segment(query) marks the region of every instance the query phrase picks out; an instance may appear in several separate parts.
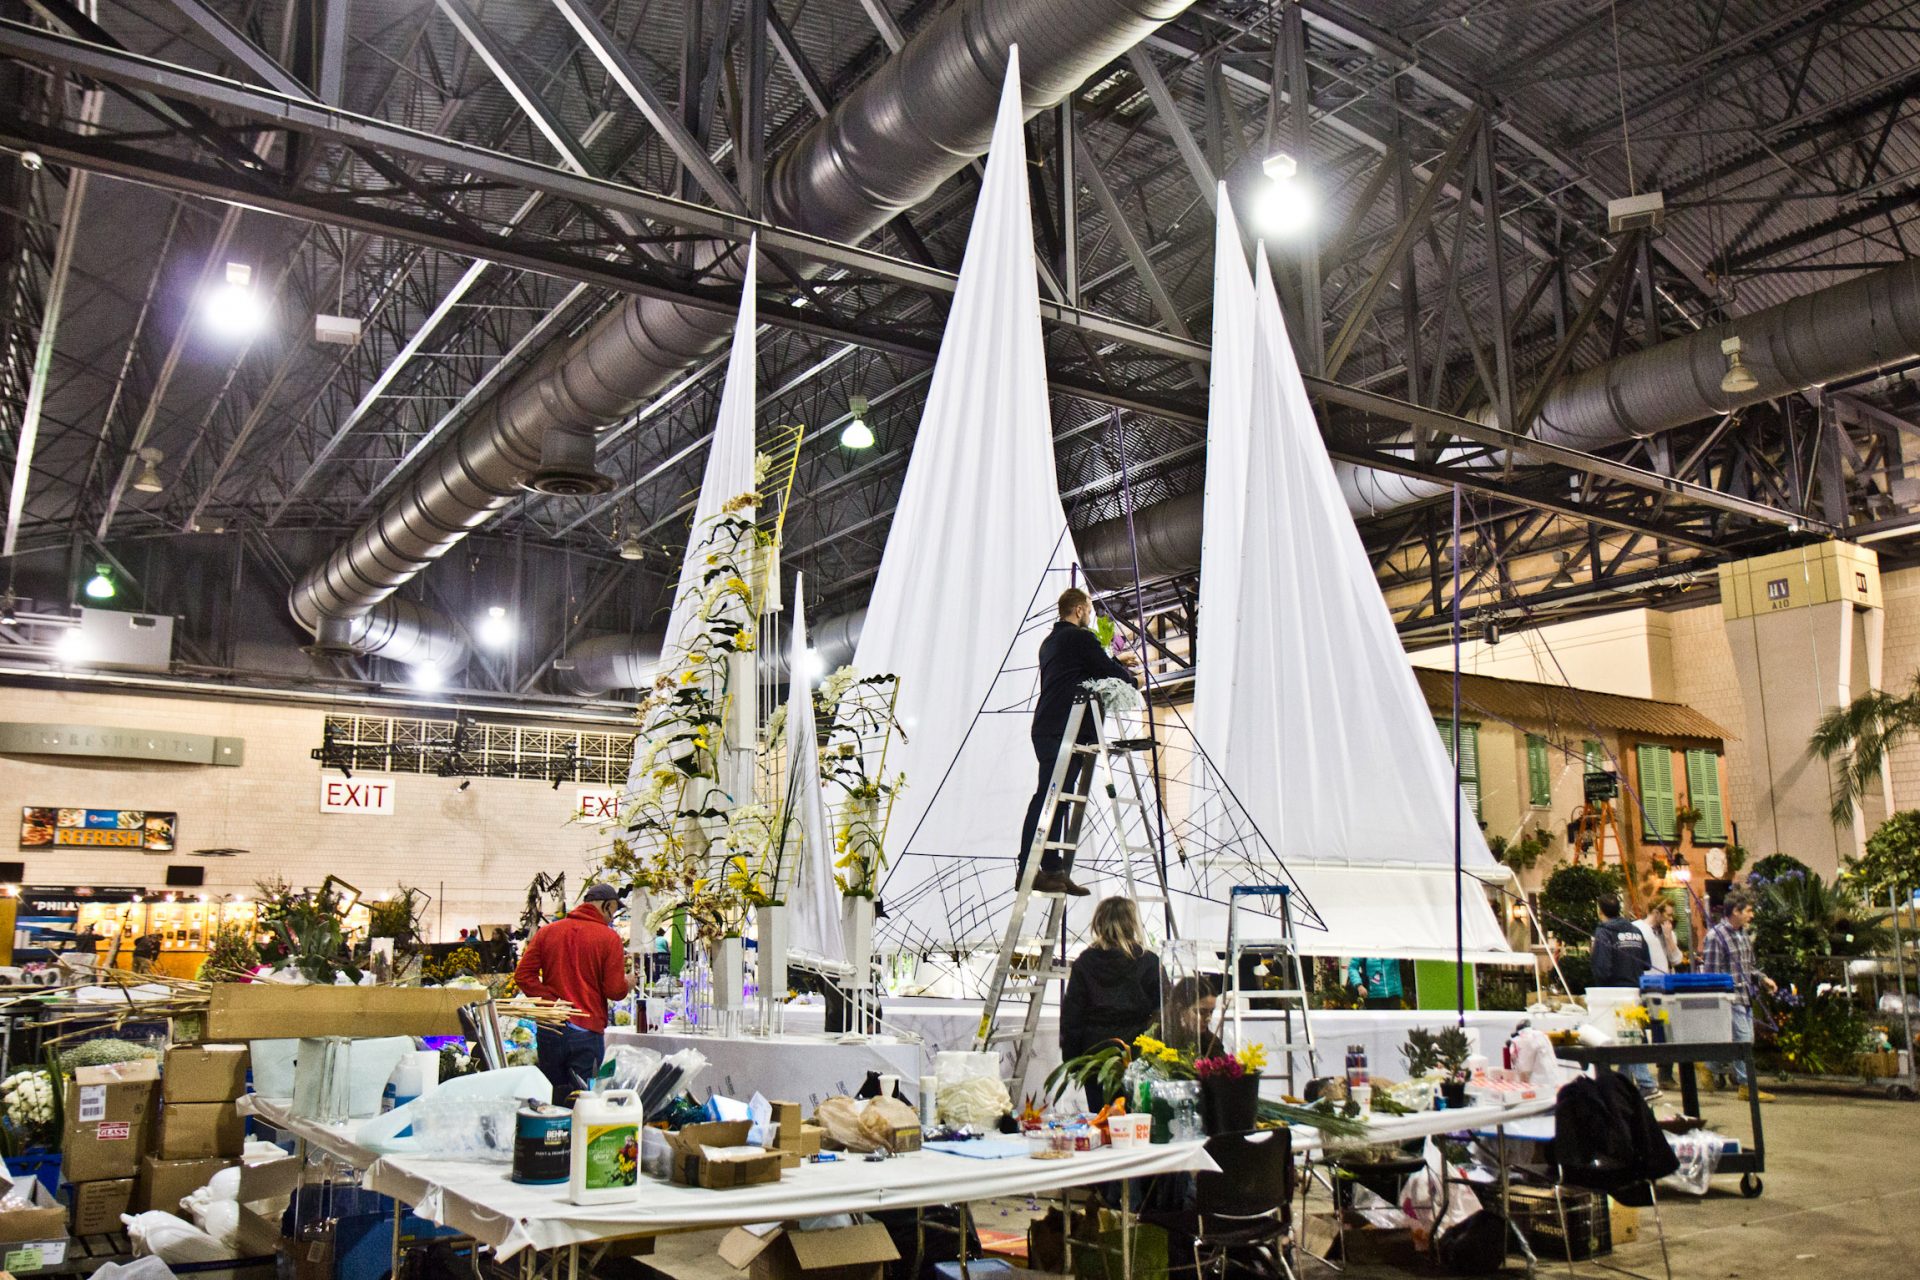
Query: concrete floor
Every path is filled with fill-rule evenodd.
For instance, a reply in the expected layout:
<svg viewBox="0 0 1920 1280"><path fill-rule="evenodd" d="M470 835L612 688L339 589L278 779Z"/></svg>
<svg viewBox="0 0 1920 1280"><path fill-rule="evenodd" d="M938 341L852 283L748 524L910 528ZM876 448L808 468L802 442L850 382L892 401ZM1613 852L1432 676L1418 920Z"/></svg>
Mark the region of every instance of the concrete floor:
<svg viewBox="0 0 1920 1280"><path fill-rule="evenodd" d="M1685 1280L1754 1280L1806 1276L1827 1280L1916 1275L1915 1240L1920 1227L1920 1104L1850 1097L1783 1094L1764 1108L1768 1165L1761 1198L1741 1198L1735 1178L1718 1178L1706 1198L1664 1193L1660 1200L1675 1277ZM662 1239L652 1264L677 1280L738 1280L739 1275L715 1257L716 1232ZM1642 1241L1618 1250L1608 1261L1657 1277L1662 1273L1649 1210L1642 1213ZM1726 1133L1746 1137L1747 1109L1723 1093L1705 1098L1706 1121ZM1015 1230L1026 1202L982 1209L981 1226ZM1379 1280L1411 1274L1397 1269L1355 1267L1343 1273L1352 1280ZM1566 1275L1565 1263L1542 1258L1541 1276ZM1309 1262L1302 1269L1302 1280L1336 1274ZM1606 1275L1589 1263L1576 1268L1581 1277Z"/></svg>

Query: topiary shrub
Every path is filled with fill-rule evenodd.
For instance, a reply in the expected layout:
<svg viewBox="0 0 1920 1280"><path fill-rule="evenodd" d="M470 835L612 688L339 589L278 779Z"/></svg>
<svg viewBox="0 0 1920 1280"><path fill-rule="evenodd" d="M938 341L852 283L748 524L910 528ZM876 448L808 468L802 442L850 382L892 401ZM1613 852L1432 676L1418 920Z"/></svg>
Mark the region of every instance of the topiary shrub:
<svg viewBox="0 0 1920 1280"><path fill-rule="evenodd" d="M1789 854L1775 852L1755 864L1748 878L1753 883L1764 883L1795 875L1803 877L1811 872L1811 867Z"/></svg>
<svg viewBox="0 0 1920 1280"><path fill-rule="evenodd" d="M1610 868L1604 869L1585 864L1569 864L1557 868L1547 879L1539 896L1539 908L1543 929L1566 944L1586 944L1598 923L1597 904L1599 898L1608 894L1619 896L1623 890L1623 881L1619 872Z"/></svg>
<svg viewBox="0 0 1920 1280"><path fill-rule="evenodd" d="M1909 893L1920 886L1920 810L1904 810L1892 814L1867 841L1864 856L1848 859L1843 878L1849 886L1870 902L1884 904L1890 892Z"/></svg>

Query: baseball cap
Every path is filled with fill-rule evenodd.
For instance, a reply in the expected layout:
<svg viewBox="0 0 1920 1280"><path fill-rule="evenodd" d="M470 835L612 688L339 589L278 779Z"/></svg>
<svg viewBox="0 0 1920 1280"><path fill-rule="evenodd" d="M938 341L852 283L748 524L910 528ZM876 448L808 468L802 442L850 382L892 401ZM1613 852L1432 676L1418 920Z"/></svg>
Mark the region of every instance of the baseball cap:
<svg viewBox="0 0 1920 1280"><path fill-rule="evenodd" d="M593 902L616 901L621 897L618 889L611 884L602 882L589 886L582 897L582 902Z"/></svg>

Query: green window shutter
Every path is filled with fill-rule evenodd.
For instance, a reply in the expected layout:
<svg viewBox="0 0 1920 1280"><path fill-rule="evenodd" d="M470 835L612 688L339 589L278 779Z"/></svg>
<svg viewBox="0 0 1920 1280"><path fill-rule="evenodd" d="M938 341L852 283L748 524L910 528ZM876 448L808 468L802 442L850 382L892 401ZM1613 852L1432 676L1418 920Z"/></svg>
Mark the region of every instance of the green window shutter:
<svg viewBox="0 0 1920 1280"><path fill-rule="evenodd" d="M1718 753L1704 749L1691 749L1686 752L1686 763L1690 804L1702 815L1694 828L1694 841L1702 845L1723 843L1726 838L1723 806L1719 784Z"/></svg>
<svg viewBox="0 0 1920 1280"><path fill-rule="evenodd" d="M1548 807L1552 804L1548 743L1542 735L1528 734L1527 739L1527 756L1529 804L1536 807Z"/></svg>
<svg viewBox="0 0 1920 1280"><path fill-rule="evenodd" d="M1664 745L1642 744L1637 748L1638 762L1638 788L1643 821L1643 832L1646 837L1670 842L1677 836L1671 750Z"/></svg>
<svg viewBox="0 0 1920 1280"><path fill-rule="evenodd" d="M1586 772L1604 772L1607 768L1607 761L1603 744L1596 740L1584 740L1583 751Z"/></svg>
<svg viewBox="0 0 1920 1280"><path fill-rule="evenodd" d="M1462 722L1460 726L1460 785L1475 818L1482 817L1478 760L1478 724ZM1435 723L1451 763L1453 759L1453 736L1451 720L1436 719Z"/></svg>

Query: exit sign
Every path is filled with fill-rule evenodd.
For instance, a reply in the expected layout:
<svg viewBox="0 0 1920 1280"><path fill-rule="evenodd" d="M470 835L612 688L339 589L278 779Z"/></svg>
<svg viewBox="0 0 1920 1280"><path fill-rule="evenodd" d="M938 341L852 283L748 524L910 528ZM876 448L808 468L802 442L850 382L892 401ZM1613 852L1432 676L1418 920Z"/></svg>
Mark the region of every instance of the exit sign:
<svg viewBox="0 0 1920 1280"><path fill-rule="evenodd" d="M327 813L374 816L389 816L393 814L395 788L391 779L358 777L350 779L338 774L323 774L320 781L320 812Z"/></svg>
<svg viewBox="0 0 1920 1280"><path fill-rule="evenodd" d="M610 788L582 788L576 790L576 811L583 822L617 822L622 816L622 791Z"/></svg>

